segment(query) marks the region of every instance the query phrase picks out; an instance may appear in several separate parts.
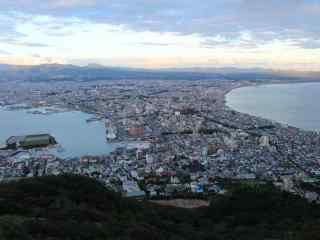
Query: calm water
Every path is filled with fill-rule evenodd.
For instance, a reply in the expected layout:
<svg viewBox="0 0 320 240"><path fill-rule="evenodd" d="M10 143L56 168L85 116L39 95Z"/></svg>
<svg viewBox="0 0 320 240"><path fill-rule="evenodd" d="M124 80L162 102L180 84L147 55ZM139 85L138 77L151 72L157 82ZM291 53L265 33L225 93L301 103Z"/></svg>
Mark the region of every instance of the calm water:
<svg viewBox="0 0 320 240"><path fill-rule="evenodd" d="M301 83L297 84L284 84L264 85L252 87L246 87L233 90L227 96L227 105L235 110L253 115L262 117L307 130L320 131L320 83Z"/></svg>
<svg viewBox="0 0 320 240"><path fill-rule="evenodd" d="M101 155L110 153L114 149L114 145L108 144L106 139L104 122L95 122L87 123L86 120L92 117L92 115L77 111L56 113L47 115L35 114L27 113L27 110L22 110L10 111L0 108L0 143L4 143L6 139L12 136L18 135L35 134L48 133L55 137L57 141L62 147L64 151L56 153L62 157L77 157L88 154L93 155Z"/></svg>

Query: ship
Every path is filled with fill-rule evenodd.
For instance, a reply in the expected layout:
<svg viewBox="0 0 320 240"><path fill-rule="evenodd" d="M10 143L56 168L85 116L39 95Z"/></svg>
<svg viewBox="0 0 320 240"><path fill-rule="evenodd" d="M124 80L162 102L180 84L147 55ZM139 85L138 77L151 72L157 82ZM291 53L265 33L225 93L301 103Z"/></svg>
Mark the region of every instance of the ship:
<svg viewBox="0 0 320 240"><path fill-rule="evenodd" d="M107 120L106 120L105 124L106 128L106 136L107 140L115 140L117 137L117 128L113 125L111 121Z"/></svg>

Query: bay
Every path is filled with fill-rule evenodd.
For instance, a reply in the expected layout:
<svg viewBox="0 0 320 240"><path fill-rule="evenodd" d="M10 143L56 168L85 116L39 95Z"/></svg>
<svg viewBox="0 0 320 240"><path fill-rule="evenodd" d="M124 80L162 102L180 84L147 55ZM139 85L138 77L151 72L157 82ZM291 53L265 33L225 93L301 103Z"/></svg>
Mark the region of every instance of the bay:
<svg viewBox="0 0 320 240"><path fill-rule="evenodd" d="M305 130L320 131L320 83L314 83L277 84L262 85L238 88L230 92L226 97L226 102L229 107L237 111L276 121L285 124L300 128Z"/></svg>
<svg viewBox="0 0 320 240"><path fill-rule="evenodd" d="M55 152L58 156L66 158L79 157L85 155L104 155L108 154L115 149L114 145L107 142L105 133L106 131L103 121L86 122L86 120L95 116L78 111L64 111L56 113L46 114L33 114L29 111L43 111L43 109L38 109L8 110L3 107L0 110L0 143L4 143L11 136L16 136L32 134L49 134L53 136L61 146L63 150Z"/></svg>

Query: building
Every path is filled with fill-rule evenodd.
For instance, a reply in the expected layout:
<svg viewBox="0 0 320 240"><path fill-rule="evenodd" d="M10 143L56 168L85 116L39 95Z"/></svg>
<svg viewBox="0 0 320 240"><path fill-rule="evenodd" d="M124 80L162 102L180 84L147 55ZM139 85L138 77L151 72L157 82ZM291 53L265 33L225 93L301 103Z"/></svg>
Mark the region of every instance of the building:
<svg viewBox="0 0 320 240"><path fill-rule="evenodd" d="M0 144L0 150L6 150L7 149L7 145L4 145Z"/></svg>
<svg viewBox="0 0 320 240"><path fill-rule="evenodd" d="M143 191L135 191L131 192L126 192L124 196L130 198L144 198L146 195L147 194Z"/></svg>
<svg viewBox="0 0 320 240"><path fill-rule="evenodd" d="M269 147L270 145L270 140L268 136L262 136L261 138L260 136L259 142L261 147Z"/></svg>
<svg viewBox="0 0 320 240"><path fill-rule="evenodd" d="M142 127L131 127L133 128L129 128L128 132L130 137L139 138L139 137L143 137L144 133L144 128Z"/></svg>
<svg viewBox="0 0 320 240"><path fill-rule="evenodd" d="M219 146L215 144L208 144L207 149L207 155L211 155L216 154L219 149Z"/></svg>
<svg viewBox="0 0 320 240"><path fill-rule="evenodd" d="M19 136L15 136L11 137L7 140L7 144L8 148L17 148L21 147L26 149L40 147L44 147L57 144L55 138L48 134L41 134L37 135L33 135Z"/></svg>

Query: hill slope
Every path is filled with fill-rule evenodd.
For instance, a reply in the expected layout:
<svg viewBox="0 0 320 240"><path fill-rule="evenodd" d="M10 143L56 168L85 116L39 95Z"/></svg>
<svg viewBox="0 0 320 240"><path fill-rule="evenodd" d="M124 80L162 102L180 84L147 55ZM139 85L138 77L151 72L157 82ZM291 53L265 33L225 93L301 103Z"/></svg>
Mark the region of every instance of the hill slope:
<svg viewBox="0 0 320 240"><path fill-rule="evenodd" d="M278 191L269 186L251 187L236 187L231 196L213 198L212 204L209 208L193 210L159 207L146 202L125 199L115 193L109 191L102 185L94 180L77 176L59 176L28 179L22 181L3 184L0 184L0 239L9 240L37 239L41 240L52 239L73 239L78 240L89 239L212 239L319 239L320 208L301 199Z"/></svg>

